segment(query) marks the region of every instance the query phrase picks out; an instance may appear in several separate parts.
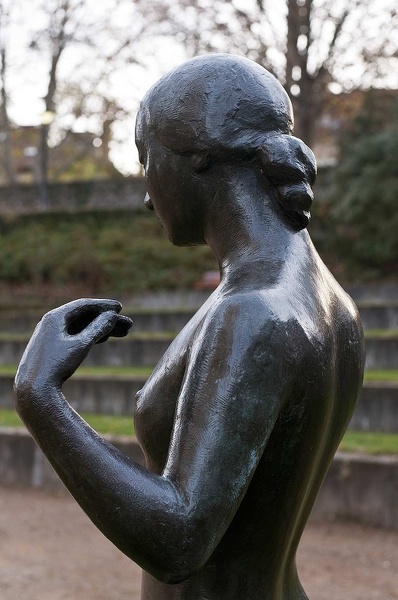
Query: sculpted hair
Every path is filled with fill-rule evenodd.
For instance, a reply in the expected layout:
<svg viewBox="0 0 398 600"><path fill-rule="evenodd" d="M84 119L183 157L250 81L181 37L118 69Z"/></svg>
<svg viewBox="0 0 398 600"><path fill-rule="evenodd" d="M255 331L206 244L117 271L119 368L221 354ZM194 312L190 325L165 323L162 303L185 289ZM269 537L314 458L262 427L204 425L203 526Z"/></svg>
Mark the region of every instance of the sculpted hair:
<svg viewBox="0 0 398 600"><path fill-rule="evenodd" d="M262 172L271 184L276 201L292 227L298 230L306 227L310 218L310 209L313 198L311 187L315 181L316 163L312 151L300 140L292 136L293 122L292 106L287 94L275 77L257 63L238 56L226 54L211 54L197 57L178 67L160 79L149 91L143 99L137 118L136 134L138 139L143 139L143 128L154 135L163 145L177 154L190 156L196 172L203 171L213 163L235 159L258 159Z"/></svg>
<svg viewBox="0 0 398 600"><path fill-rule="evenodd" d="M298 230L306 227L310 220L310 210L314 196L312 189L316 176L316 162L313 152L299 139L291 135L275 134L264 139L262 144L256 153L260 161L261 167L263 172L273 185L277 202L293 227Z"/></svg>

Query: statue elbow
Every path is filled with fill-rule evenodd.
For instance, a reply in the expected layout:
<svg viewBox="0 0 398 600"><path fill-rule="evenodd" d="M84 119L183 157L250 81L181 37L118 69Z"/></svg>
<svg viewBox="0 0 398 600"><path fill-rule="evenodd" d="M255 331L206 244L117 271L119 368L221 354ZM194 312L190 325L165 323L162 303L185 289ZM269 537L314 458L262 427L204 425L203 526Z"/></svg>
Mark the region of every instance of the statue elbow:
<svg viewBox="0 0 398 600"><path fill-rule="evenodd" d="M170 548L165 559L160 568L154 576L161 582L169 584L177 584L182 583L190 579L197 573L202 570L208 561L214 549L211 540L206 539L202 528L198 529L194 528L188 530L187 534L181 534Z"/></svg>
<svg viewBox="0 0 398 600"><path fill-rule="evenodd" d="M183 583L190 579L206 565L206 560L203 560L201 556L196 558L177 562L173 565L169 565L169 568L163 570L155 577L159 580L164 583L173 585Z"/></svg>

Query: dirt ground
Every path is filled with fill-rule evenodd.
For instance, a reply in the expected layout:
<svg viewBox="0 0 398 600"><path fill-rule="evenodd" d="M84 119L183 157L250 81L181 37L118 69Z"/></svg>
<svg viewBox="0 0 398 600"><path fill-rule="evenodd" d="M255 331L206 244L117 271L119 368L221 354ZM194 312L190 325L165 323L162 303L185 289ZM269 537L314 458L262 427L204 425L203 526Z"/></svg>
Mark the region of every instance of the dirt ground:
<svg viewBox="0 0 398 600"><path fill-rule="evenodd" d="M12 490L0 488L0 600L139 600L140 570L98 532L74 501L68 496L52 496L41 492ZM303 584L311 600L398 600L398 532L394 533L353 524L340 523L336 524L310 524L304 534L299 553L299 570Z"/></svg>

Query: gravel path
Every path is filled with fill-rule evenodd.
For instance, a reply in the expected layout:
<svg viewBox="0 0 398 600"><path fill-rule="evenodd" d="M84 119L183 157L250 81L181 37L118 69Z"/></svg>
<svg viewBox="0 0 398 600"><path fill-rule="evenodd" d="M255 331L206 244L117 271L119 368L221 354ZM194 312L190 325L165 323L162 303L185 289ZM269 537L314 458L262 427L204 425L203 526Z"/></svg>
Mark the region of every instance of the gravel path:
<svg viewBox="0 0 398 600"><path fill-rule="evenodd" d="M18 491L0 488L0 600L139 600L140 570L98 532L70 496L53 496L33 491ZM312 524L304 534L299 553L299 570L303 584L311 600L398 600L398 532L389 532L353 524Z"/></svg>

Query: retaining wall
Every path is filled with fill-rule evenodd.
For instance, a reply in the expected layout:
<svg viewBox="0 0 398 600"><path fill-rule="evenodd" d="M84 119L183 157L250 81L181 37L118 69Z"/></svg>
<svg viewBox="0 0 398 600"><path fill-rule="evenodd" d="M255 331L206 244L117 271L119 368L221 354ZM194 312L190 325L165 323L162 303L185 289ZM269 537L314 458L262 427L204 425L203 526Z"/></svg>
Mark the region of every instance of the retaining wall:
<svg viewBox="0 0 398 600"><path fill-rule="evenodd" d="M396 491L398 487L398 459L390 457L367 457L338 453L335 458L317 499L312 515L312 519L348 519L375 526L398 530L398 504L396 500ZM43 488L54 491L66 491L56 474L30 436L23 430L0 429L0 485ZM137 442L133 438L107 437L109 441L138 463L143 464L143 457Z"/></svg>
<svg viewBox="0 0 398 600"><path fill-rule="evenodd" d="M398 478L398 457L369 457L353 454L338 453L333 462L322 487L313 510L312 517L319 520L350 519L361 523L398 530L398 504L397 500Z"/></svg>
<svg viewBox="0 0 398 600"><path fill-rule="evenodd" d="M0 428L0 485L7 486L12 486L24 488L29 487L41 488L56 491L66 491L61 481L29 434L23 429ZM120 436L102 436L138 463L143 465L143 457L140 447L133 438Z"/></svg>

